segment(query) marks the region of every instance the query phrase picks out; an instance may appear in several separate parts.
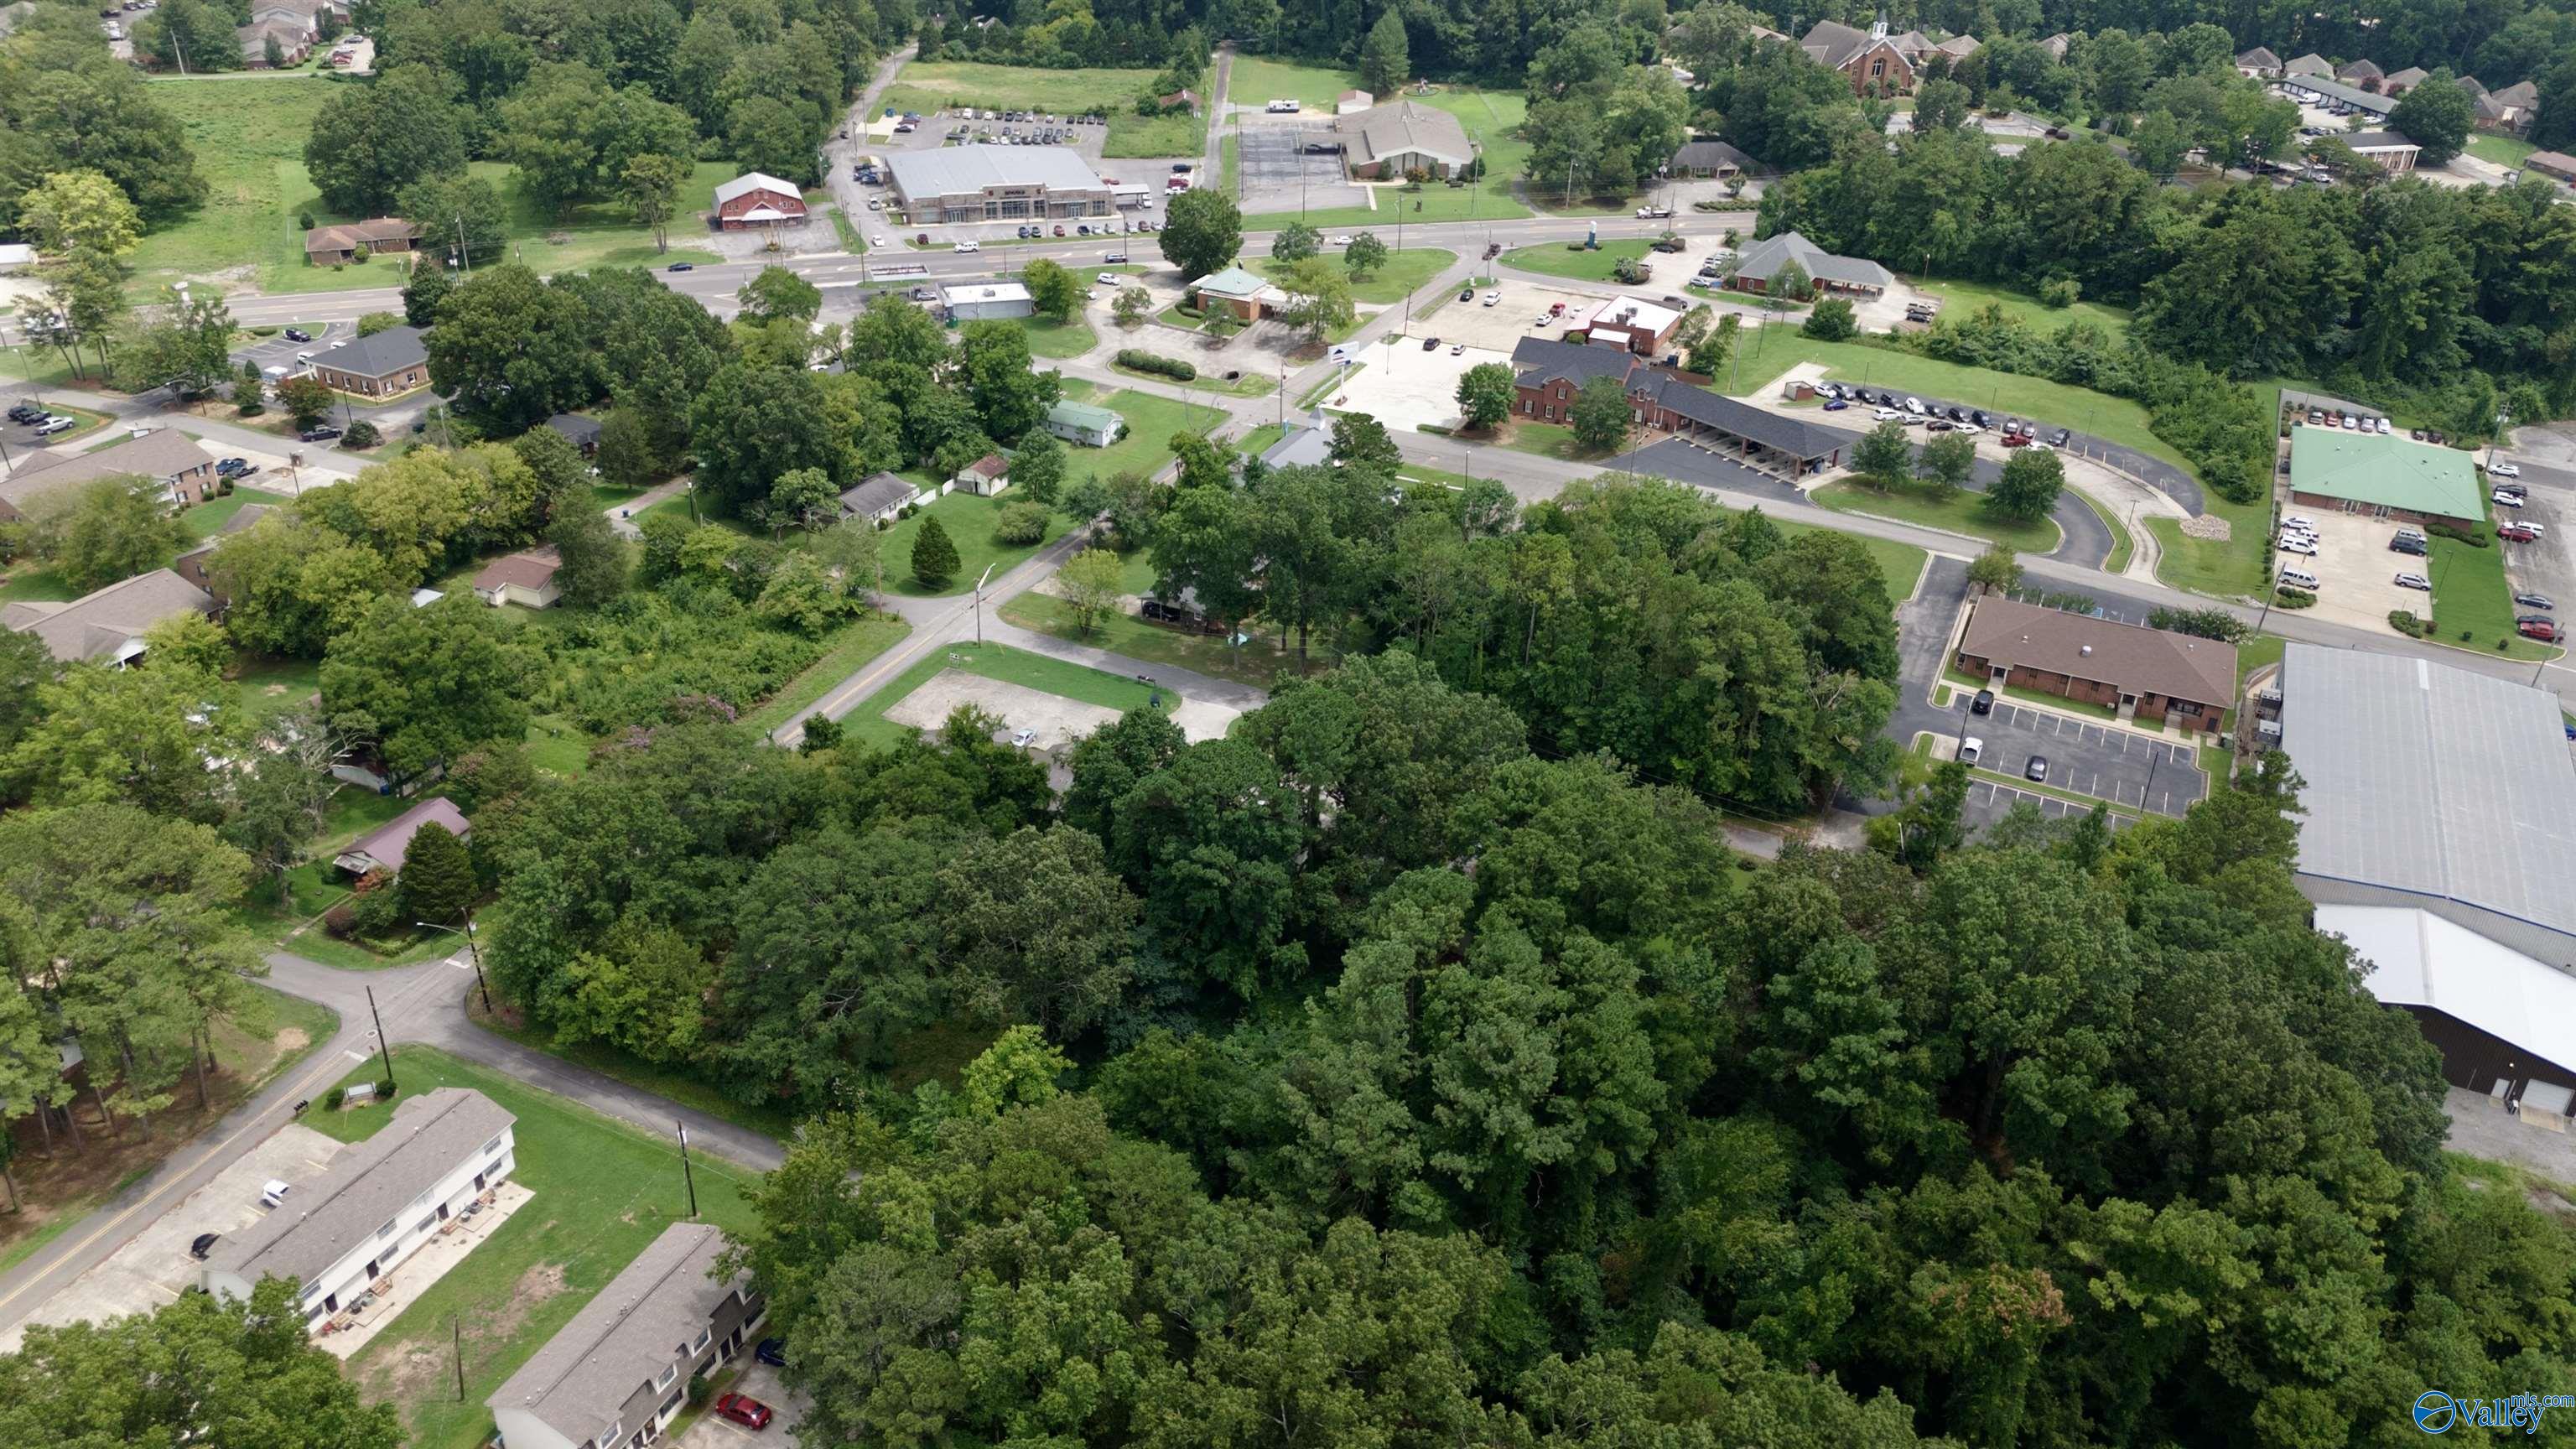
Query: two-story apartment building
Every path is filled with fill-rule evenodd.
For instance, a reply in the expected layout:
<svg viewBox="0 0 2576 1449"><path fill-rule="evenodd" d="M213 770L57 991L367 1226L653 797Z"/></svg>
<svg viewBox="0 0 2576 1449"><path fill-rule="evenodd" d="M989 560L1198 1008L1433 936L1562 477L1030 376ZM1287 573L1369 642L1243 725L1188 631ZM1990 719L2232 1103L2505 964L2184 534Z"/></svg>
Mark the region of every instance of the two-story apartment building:
<svg viewBox="0 0 2576 1449"><path fill-rule="evenodd" d="M626 1449L655 1442L686 1401L689 1379L737 1356L763 1318L766 1302L751 1290L747 1273L717 1278L714 1269L724 1246L721 1229L707 1223L681 1223L666 1229L488 1400L503 1449Z"/></svg>
<svg viewBox="0 0 2576 1449"><path fill-rule="evenodd" d="M308 1329L317 1327L418 1250L446 1221L514 1170L514 1115L477 1091L443 1087L399 1102L390 1120L371 1137L342 1151L318 1179L294 1186L268 1215L217 1242L200 1271L200 1286L215 1296L246 1299L263 1277L297 1279Z"/></svg>

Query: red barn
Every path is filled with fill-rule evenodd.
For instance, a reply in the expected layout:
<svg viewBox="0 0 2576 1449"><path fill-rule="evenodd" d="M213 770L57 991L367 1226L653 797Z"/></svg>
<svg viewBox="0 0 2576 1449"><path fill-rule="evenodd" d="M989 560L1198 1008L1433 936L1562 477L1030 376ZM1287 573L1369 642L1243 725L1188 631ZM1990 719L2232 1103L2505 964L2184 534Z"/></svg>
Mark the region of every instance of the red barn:
<svg viewBox="0 0 2576 1449"><path fill-rule="evenodd" d="M763 173L751 172L716 186L714 194L716 224L720 230L737 231L784 224L802 224L808 215L799 188L789 182Z"/></svg>

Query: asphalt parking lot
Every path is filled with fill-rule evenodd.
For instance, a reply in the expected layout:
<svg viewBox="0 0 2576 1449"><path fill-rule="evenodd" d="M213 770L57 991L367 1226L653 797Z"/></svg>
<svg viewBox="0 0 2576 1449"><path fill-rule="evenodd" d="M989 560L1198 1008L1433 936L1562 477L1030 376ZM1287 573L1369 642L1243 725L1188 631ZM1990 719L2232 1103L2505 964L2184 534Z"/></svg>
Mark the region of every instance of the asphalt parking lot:
<svg viewBox="0 0 2576 1449"><path fill-rule="evenodd" d="M1455 292L1434 316L1416 320L1412 328L1417 335L1439 335L1447 342L1464 341L1470 348L1509 354L1523 337L1539 337L1559 341L1566 323L1602 301L1596 294L1505 278L1477 289L1474 302L1459 301ZM1560 304L1566 309L1540 326L1538 319ZM1484 305L1485 295L1499 292L1501 300L1491 307Z"/></svg>
<svg viewBox="0 0 2576 1449"><path fill-rule="evenodd" d="M2150 739L2126 730L1997 699L1989 716L1971 716L1967 694L1954 692L1949 712L1951 734L1983 739L1979 767L2019 778L2033 755L2049 761L2047 786L2176 817L2207 793L2208 782L2191 747Z"/></svg>
<svg viewBox="0 0 2576 1449"><path fill-rule="evenodd" d="M299 342L286 339L282 328L277 335L259 340L248 346L234 350L229 354L236 366L245 361L254 362L264 370L271 367L285 367L290 373L300 370L296 361L298 353L310 353L317 356L334 345L354 340L356 331L354 322L336 321L305 329L312 333L312 341Z"/></svg>
<svg viewBox="0 0 2576 1449"><path fill-rule="evenodd" d="M2393 581L2399 572L2435 573L2428 558L2394 552L2389 547L2400 522L2312 506L2292 505L2284 516L2308 519L2317 531L2317 554L2310 556L2276 548L2272 559L2276 568L2300 568L2312 573L2320 580L2317 603L2309 613L2360 629L2395 635L2386 622L2389 612L2402 609L2424 616L2438 613L2428 592L2399 588Z"/></svg>
<svg viewBox="0 0 2576 1449"><path fill-rule="evenodd" d="M2576 528L2576 470L2528 461L2519 464L2528 493L2526 507L2519 511L2500 507L2493 511L2498 523L2514 517L2547 526L2541 537L2525 543L2501 542L2509 583L2517 590L2530 589L2548 596L2558 603L2562 613L2576 609L2576 543L2571 543L2570 528Z"/></svg>
<svg viewBox="0 0 2576 1449"><path fill-rule="evenodd" d="M1329 138L1331 117L1322 115L1265 117L1257 113L1245 116L1237 132L1236 171L1241 190L1240 205L1246 215L1367 205L1365 191L1348 180L1340 152L1308 152L1308 143Z"/></svg>

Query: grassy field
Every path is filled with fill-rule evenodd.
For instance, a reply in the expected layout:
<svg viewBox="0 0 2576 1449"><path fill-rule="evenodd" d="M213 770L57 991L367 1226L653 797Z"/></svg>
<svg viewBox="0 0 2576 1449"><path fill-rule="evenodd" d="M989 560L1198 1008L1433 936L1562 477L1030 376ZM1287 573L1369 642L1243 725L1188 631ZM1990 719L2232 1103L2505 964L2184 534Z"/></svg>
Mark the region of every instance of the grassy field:
<svg viewBox="0 0 2576 1449"><path fill-rule="evenodd" d="M1006 490L1001 496L988 498L965 492L949 493L886 531L881 546L887 592L919 597L955 595L971 591L987 566L994 566L997 577L1059 536L1071 525L1063 513L1051 514L1044 540L1032 545L1005 545L995 542L992 535L1000 509L1023 500ZM947 585L936 589L926 588L912 577L911 560L913 543L927 519L936 517L949 535L960 558L960 569Z"/></svg>
<svg viewBox="0 0 2576 1449"><path fill-rule="evenodd" d="M1942 316L1958 321L1992 304L2039 333L2053 333L2071 321L2085 320L2102 328L2114 346L2126 337L2131 317L2127 309L2090 302L2079 302L2067 308L2051 308L2026 293L1981 283L1954 281L1916 282L1917 289L1946 299Z"/></svg>
<svg viewBox="0 0 2576 1449"><path fill-rule="evenodd" d="M1419 248L1391 253L1385 265L1365 279L1352 283L1353 299L1359 303L1384 306L1398 304L1456 262L1456 253L1438 248ZM1265 257L1246 260L1246 267L1266 279L1273 278L1283 264ZM1379 239L1392 241L1388 235Z"/></svg>
<svg viewBox="0 0 2576 1449"><path fill-rule="evenodd" d="M1128 436L1104 449L1068 446L1067 479L1085 475L1105 477L1127 470L1156 473L1171 460L1170 438L1183 431L1205 432L1222 424L1228 415L1213 406L1180 401L1133 390L1121 390L1094 401L1122 416L1128 425Z"/></svg>
<svg viewBox="0 0 2576 1449"><path fill-rule="evenodd" d="M1982 506L1981 495L1963 491L1947 499L1936 499L1922 492L1898 489L1883 493L1845 480L1815 489L1810 496L1819 505L1839 511L1868 514L2003 543L2018 551L2046 554L2058 547L2063 535L2053 520L2043 519L2031 524L2001 517Z"/></svg>
<svg viewBox="0 0 2576 1449"><path fill-rule="evenodd" d="M743 719L747 726L764 731L777 728L866 663L909 634L911 625L902 619L863 618L841 626L833 635L824 654Z"/></svg>
<svg viewBox="0 0 2576 1449"><path fill-rule="evenodd" d="M152 294L182 277L223 274L265 292L312 292L400 286L404 264L393 257L337 269L306 265L299 218L308 213L320 224L349 220L324 208L303 164L302 149L314 117L345 79L318 75L309 82L234 77L152 80L152 97L180 120L209 184L209 201L184 222L146 236L132 258L134 294ZM659 264L672 260L714 261L713 253L676 249L666 257L655 254L649 231L625 220L615 202L589 205L562 219L544 215L519 193L505 164L474 163L473 172L494 182L510 205L510 239L532 249L526 260L543 270L611 264ZM732 166L702 162L682 195L683 214L710 206L712 187L732 173ZM559 248L543 241L559 231L571 239Z"/></svg>
<svg viewBox="0 0 2576 1449"><path fill-rule="evenodd" d="M1411 191L1386 186L1376 189L1376 207L1313 208L1302 213L1310 224L1326 228L1372 227L1391 233L1399 206L1406 221L1447 221L1526 218L1534 213L1510 191L1526 162L1531 147L1518 133L1526 115L1526 99L1518 92L1451 85L1414 100L1455 114L1486 160L1485 178L1474 184L1453 187L1437 181ZM1329 97L1350 83L1337 73L1314 67L1281 68L1329 78ZM1231 92L1238 101L1247 96L1240 59ZM1258 215L1285 215L1297 210L1291 207Z"/></svg>
<svg viewBox="0 0 2576 1449"><path fill-rule="evenodd" d="M2260 595L2271 516L2268 500L2238 505L2209 490L2204 497L2209 514L2228 520L2232 532L2225 542L2183 536L2177 520L2161 517L2143 520L2161 548L2157 576L2170 586L2222 598Z"/></svg>
<svg viewBox="0 0 2576 1449"><path fill-rule="evenodd" d="M2434 640L2478 652L2534 660L2555 654L2553 647L2523 638L2514 632L2514 619L2520 610L2513 604L2504 569L2505 550L2515 546L2493 538L2489 530L2490 547L2480 548L2438 535L2431 537L2432 554L2427 572L2434 582ZM2508 641L2504 650L2495 648L2499 640Z"/></svg>
<svg viewBox="0 0 2576 1449"><path fill-rule="evenodd" d="M1097 344L1097 337L1092 327L1078 313L1071 321L1059 322L1043 317L1031 317L1022 320L1032 356L1049 359L1066 359L1080 356Z"/></svg>
<svg viewBox="0 0 2576 1449"><path fill-rule="evenodd" d="M1610 282L1617 261L1622 258L1640 258L1646 255L1650 244L1646 239L1606 240L1596 249L1573 248L1559 242L1509 250L1498 261L1498 265L1524 271L1565 278L1601 282Z"/></svg>
<svg viewBox="0 0 2576 1449"><path fill-rule="evenodd" d="M67 601L79 596L68 581L52 568L42 566L38 560L21 557L0 578L0 602L52 602Z"/></svg>
<svg viewBox="0 0 2576 1449"><path fill-rule="evenodd" d="M2146 410L2135 402L2044 379L1960 365L1858 343L1818 341L1801 336L1793 325L1777 324L1748 330L1718 387L1723 392L1741 397L1762 391L1794 364L1823 363L1829 378L1899 388L2083 431L2189 468L2178 452L2151 433Z"/></svg>
<svg viewBox="0 0 2576 1449"><path fill-rule="evenodd" d="M211 537L245 507L255 502L269 501L262 495L241 491L236 492L189 507L181 512L180 519L192 539L201 540Z"/></svg>
<svg viewBox="0 0 2576 1449"><path fill-rule="evenodd" d="M2489 134L2479 134L2471 137L2465 147L2467 153L2494 164L2510 168L2519 168L2528 157L2541 148L2535 144L2521 138Z"/></svg>
<svg viewBox="0 0 2576 1449"><path fill-rule="evenodd" d="M1104 109L1109 119L1104 157L1191 157L1204 150L1205 120L1187 115L1140 117L1133 105L1158 76L1153 70L1112 68L1060 70L966 62L933 62L908 64L881 96L880 110L932 112L953 106L1029 110L1061 115Z"/></svg>
<svg viewBox="0 0 2576 1449"><path fill-rule="evenodd" d="M940 672L949 668L1122 712L1146 705L1155 692L1137 680L995 644L977 645L962 642L931 653L856 706L844 719L849 738L876 747L900 742L912 728L884 719L885 712ZM1164 695L1166 709L1176 702Z"/></svg>
<svg viewBox="0 0 2576 1449"><path fill-rule="evenodd" d="M393 1056L402 1096L449 1085L478 1090L515 1115L516 1180L535 1195L475 1251L411 1301L382 1334L352 1358L347 1370L368 1400L397 1403L416 1449L476 1449L490 1433L491 1416L483 1401L657 1236L685 1218L687 1199L675 1145L515 1080L425 1047L400 1047ZM701 1152L692 1153L700 1219L735 1229L750 1225L744 1194L755 1174ZM308 1125L344 1141L363 1140L385 1124L393 1108L388 1104L341 1113L308 1113ZM461 1333L466 1391L460 1403L453 1389L452 1333ZM378 1069L372 1061L349 1074L349 1081L370 1079Z"/></svg>
<svg viewBox="0 0 2576 1449"><path fill-rule="evenodd" d="M1340 92L1360 86L1356 73L1265 56L1237 54L1229 78L1229 100L1234 104L1258 107L1273 99L1293 99L1309 110L1319 110L1328 118L1333 112Z"/></svg>

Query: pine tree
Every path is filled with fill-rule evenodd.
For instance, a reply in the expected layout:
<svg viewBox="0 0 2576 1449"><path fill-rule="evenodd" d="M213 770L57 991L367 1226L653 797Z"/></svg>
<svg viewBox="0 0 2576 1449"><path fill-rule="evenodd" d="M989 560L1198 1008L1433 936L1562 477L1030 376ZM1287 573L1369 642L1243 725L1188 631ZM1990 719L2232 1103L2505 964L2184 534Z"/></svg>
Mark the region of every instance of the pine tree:
<svg viewBox="0 0 2576 1449"><path fill-rule="evenodd" d="M923 587L936 590L942 588L955 577L961 566L961 559L953 542L937 517L926 517L914 543L911 556L914 577Z"/></svg>
<svg viewBox="0 0 2576 1449"><path fill-rule="evenodd" d="M409 843L399 878L405 909L413 919L441 925L460 919L472 900L476 886L467 846L444 826L433 821L422 825Z"/></svg>
<svg viewBox="0 0 2576 1449"><path fill-rule="evenodd" d="M1360 56L1359 67L1364 86L1376 96L1383 98L1398 91L1411 71L1408 37L1403 23L1393 7L1388 7L1368 33Z"/></svg>

